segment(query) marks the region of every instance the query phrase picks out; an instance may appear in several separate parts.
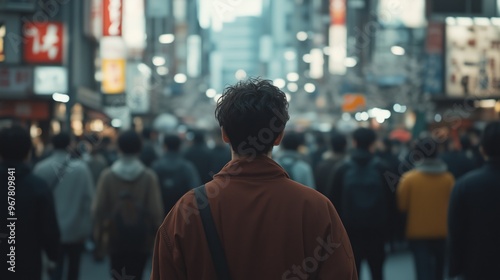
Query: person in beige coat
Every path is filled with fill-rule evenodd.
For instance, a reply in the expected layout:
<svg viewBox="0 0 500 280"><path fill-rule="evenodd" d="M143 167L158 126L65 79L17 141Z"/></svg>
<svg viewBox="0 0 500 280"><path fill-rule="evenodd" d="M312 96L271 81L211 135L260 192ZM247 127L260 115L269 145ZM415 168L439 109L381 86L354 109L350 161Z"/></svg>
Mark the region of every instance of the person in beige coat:
<svg viewBox="0 0 500 280"><path fill-rule="evenodd" d="M156 174L150 169L144 166L138 158L141 148L141 140L138 134L133 131L128 131L121 134L118 139L118 144L121 154L120 158L109 168L103 171L98 181L97 192L93 206L95 227L95 239L98 247L109 254L111 262L111 274L134 276L137 279L141 279L145 264L152 250L155 234L164 217L159 184Z"/></svg>

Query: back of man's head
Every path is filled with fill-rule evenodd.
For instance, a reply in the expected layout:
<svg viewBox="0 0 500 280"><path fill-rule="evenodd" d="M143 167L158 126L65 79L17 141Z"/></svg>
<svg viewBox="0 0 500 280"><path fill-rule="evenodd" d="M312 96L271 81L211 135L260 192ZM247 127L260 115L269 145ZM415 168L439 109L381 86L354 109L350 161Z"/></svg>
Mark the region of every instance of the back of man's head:
<svg viewBox="0 0 500 280"><path fill-rule="evenodd" d="M132 130L128 130L120 134L118 138L118 145L119 149L123 154L128 155L133 155L138 154L141 152L142 146L142 142L140 137L136 132Z"/></svg>
<svg viewBox="0 0 500 280"><path fill-rule="evenodd" d="M338 132L335 132L331 134L330 139L330 144L332 149L334 153L339 154L345 153L345 152L347 148L347 141L346 136Z"/></svg>
<svg viewBox="0 0 500 280"><path fill-rule="evenodd" d="M482 134L481 139L481 146L483 151L486 156L496 158L500 158L500 122L496 121L488 124L485 128Z"/></svg>
<svg viewBox="0 0 500 280"><path fill-rule="evenodd" d="M176 135L167 135L168 136L165 136L163 141L164 143L164 147L168 150L166 151L174 152L178 152L180 149L182 142L180 138Z"/></svg>
<svg viewBox="0 0 500 280"><path fill-rule="evenodd" d="M304 140L304 135L296 132L291 131L285 133L282 141L281 145L285 150L296 151L298 150L300 146L304 145L305 139Z"/></svg>
<svg viewBox="0 0 500 280"><path fill-rule="evenodd" d="M369 150L375 142L377 137L375 132L371 129L367 128L357 128L353 133L353 139L355 143L356 147L356 148L364 150Z"/></svg>
<svg viewBox="0 0 500 280"><path fill-rule="evenodd" d="M5 161L22 161L26 159L32 147L31 137L27 130L19 126L16 125L11 127L2 129L0 132L0 157Z"/></svg>
<svg viewBox="0 0 500 280"><path fill-rule="evenodd" d="M69 133L65 132L62 132L52 137L52 143L54 147L54 149L62 150L66 150L69 146L71 142L71 137Z"/></svg>
<svg viewBox="0 0 500 280"><path fill-rule="evenodd" d="M219 100L215 113L216 118L228 137L232 148L236 154L245 156L263 154L268 154L271 150L277 137L282 133L289 118L288 111L288 104L285 94L270 81L257 79L250 79L238 83L225 89L224 93Z"/></svg>
<svg viewBox="0 0 500 280"><path fill-rule="evenodd" d="M142 138L146 140L151 138L151 134L153 133L153 129L150 127L144 127L141 133L142 134Z"/></svg>
<svg viewBox="0 0 500 280"><path fill-rule="evenodd" d="M424 137L417 142L414 148L414 156L415 160L430 159L435 159L438 157L439 151L439 145L435 139L431 137Z"/></svg>
<svg viewBox="0 0 500 280"><path fill-rule="evenodd" d="M202 144L206 144L205 137L204 131L200 130L194 130L190 133L192 133L192 142L199 145Z"/></svg>

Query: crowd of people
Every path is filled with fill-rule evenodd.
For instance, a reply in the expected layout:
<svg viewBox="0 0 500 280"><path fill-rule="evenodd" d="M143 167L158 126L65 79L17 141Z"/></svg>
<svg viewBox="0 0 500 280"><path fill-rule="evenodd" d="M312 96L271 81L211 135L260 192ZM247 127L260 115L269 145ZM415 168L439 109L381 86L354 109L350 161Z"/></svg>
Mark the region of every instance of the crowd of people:
<svg viewBox="0 0 500 280"><path fill-rule="evenodd" d="M140 134L132 130L120 132L116 140L92 134L77 139L65 131L53 136L50 150L41 158L33 158L30 132L17 125L0 130L0 178L5 186L11 169L15 169L16 242L15 275L3 269L1 279L41 279L43 273L48 273L51 279L79 279L81 256L85 250L91 250L96 261L109 257L111 278L123 272L141 280L147 260L152 257L151 279L225 279L224 274L236 279L358 279L362 262L367 260L373 280L384 279L383 268L387 253L398 248L409 249L413 256L418 280L437 280L460 275L466 279L495 279L500 247L500 204L495 201L500 195L500 122L492 122L481 131L470 129L456 140L431 134L405 143L379 135L375 130L362 127L347 135L335 130L328 133L294 131L284 129L289 117L285 94L266 80L249 80L228 88L216 108L216 117L221 127L216 133L194 130L185 135L165 134L146 128ZM4 251L8 242L1 242L2 254L0 261L5 264L9 260ZM42 262L42 251L50 261L48 265ZM194 189L203 191L204 204ZM9 208L5 198L1 209ZM213 138L212 145L207 145L207 137Z"/></svg>

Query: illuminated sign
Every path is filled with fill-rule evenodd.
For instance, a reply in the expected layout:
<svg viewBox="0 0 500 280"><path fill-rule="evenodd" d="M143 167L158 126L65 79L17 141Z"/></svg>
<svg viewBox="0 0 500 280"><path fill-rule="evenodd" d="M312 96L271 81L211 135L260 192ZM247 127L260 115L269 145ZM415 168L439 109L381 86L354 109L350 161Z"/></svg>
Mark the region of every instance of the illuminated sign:
<svg viewBox="0 0 500 280"><path fill-rule="evenodd" d="M52 63L61 64L63 60L63 55L64 29L62 23L50 22L38 22L36 23L26 23L24 26L24 58L26 62L33 63Z"/></svg>
<svg viewBox="0 0 500 280"><path fill-rule="evenodd" d="M122 36L122 0L103 0L103 36Z"/></svg>

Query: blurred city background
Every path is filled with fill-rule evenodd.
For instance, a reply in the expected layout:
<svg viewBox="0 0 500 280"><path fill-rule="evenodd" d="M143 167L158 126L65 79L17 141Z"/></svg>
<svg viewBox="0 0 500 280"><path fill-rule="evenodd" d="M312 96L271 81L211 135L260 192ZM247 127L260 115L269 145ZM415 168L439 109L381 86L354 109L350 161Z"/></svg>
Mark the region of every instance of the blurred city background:
<svg viewBox="0 0 500 280"><path fill-rule="evenodd" d="M327 151L326 141L320 141L318 136L334 129L347 135L360 126L373 128L381 136L404 144L428 131L445 136L450 140L450 147L459 147L462 135L475 137L484 124L500 118L500 0L147 0L0 0L0 128L19 122L28 127L35 147L34 159L42 159L50 153L50 138L62 131L69 131L77 137L97 134L113 142L121 131L132 129L139 131L149 127L160 134L176 133L186 140L194 140L190 130L207 131L207 142L212 149L218 140L213 131L218 128L214 115L215 104L226 86L251 77L262 77L270 80L285 92L290 104L291 119L286 129L309 133L306 139L310 153ZM404 244L396 242L387 250L394 252L385 264L386 279L414 279L414 266ZM108 266L94 261L89 253L82 258L81 279L104 279ZM367 279L368 273L364 266L362 275ZM149 263L144 273L149 274Z"/></svg>
<svg viewBox="0 0 500 280"><path fill-rule="evenodd" d="M418 133L428 126L468 127L476 121L497 120L500 110L500 35L499 0L413 0L294 0L172 0L168 1L112 0L74 1L48 0L5 0L0 3L0 123L8 122L13 119L21 120L31 127L31 132L40 151L51 135L65 128L77 135L92 131L114 136L114 128L123 129L158 125L166 129L173 120L180 131L188 127L208 129L217 126L213 114L215 102L227 85L248 77L263 77L271 80L288 95L292 117L290 127L328 131L334 126L343 131L349 131L360 124L388 131L398 128Z"/></svg>

